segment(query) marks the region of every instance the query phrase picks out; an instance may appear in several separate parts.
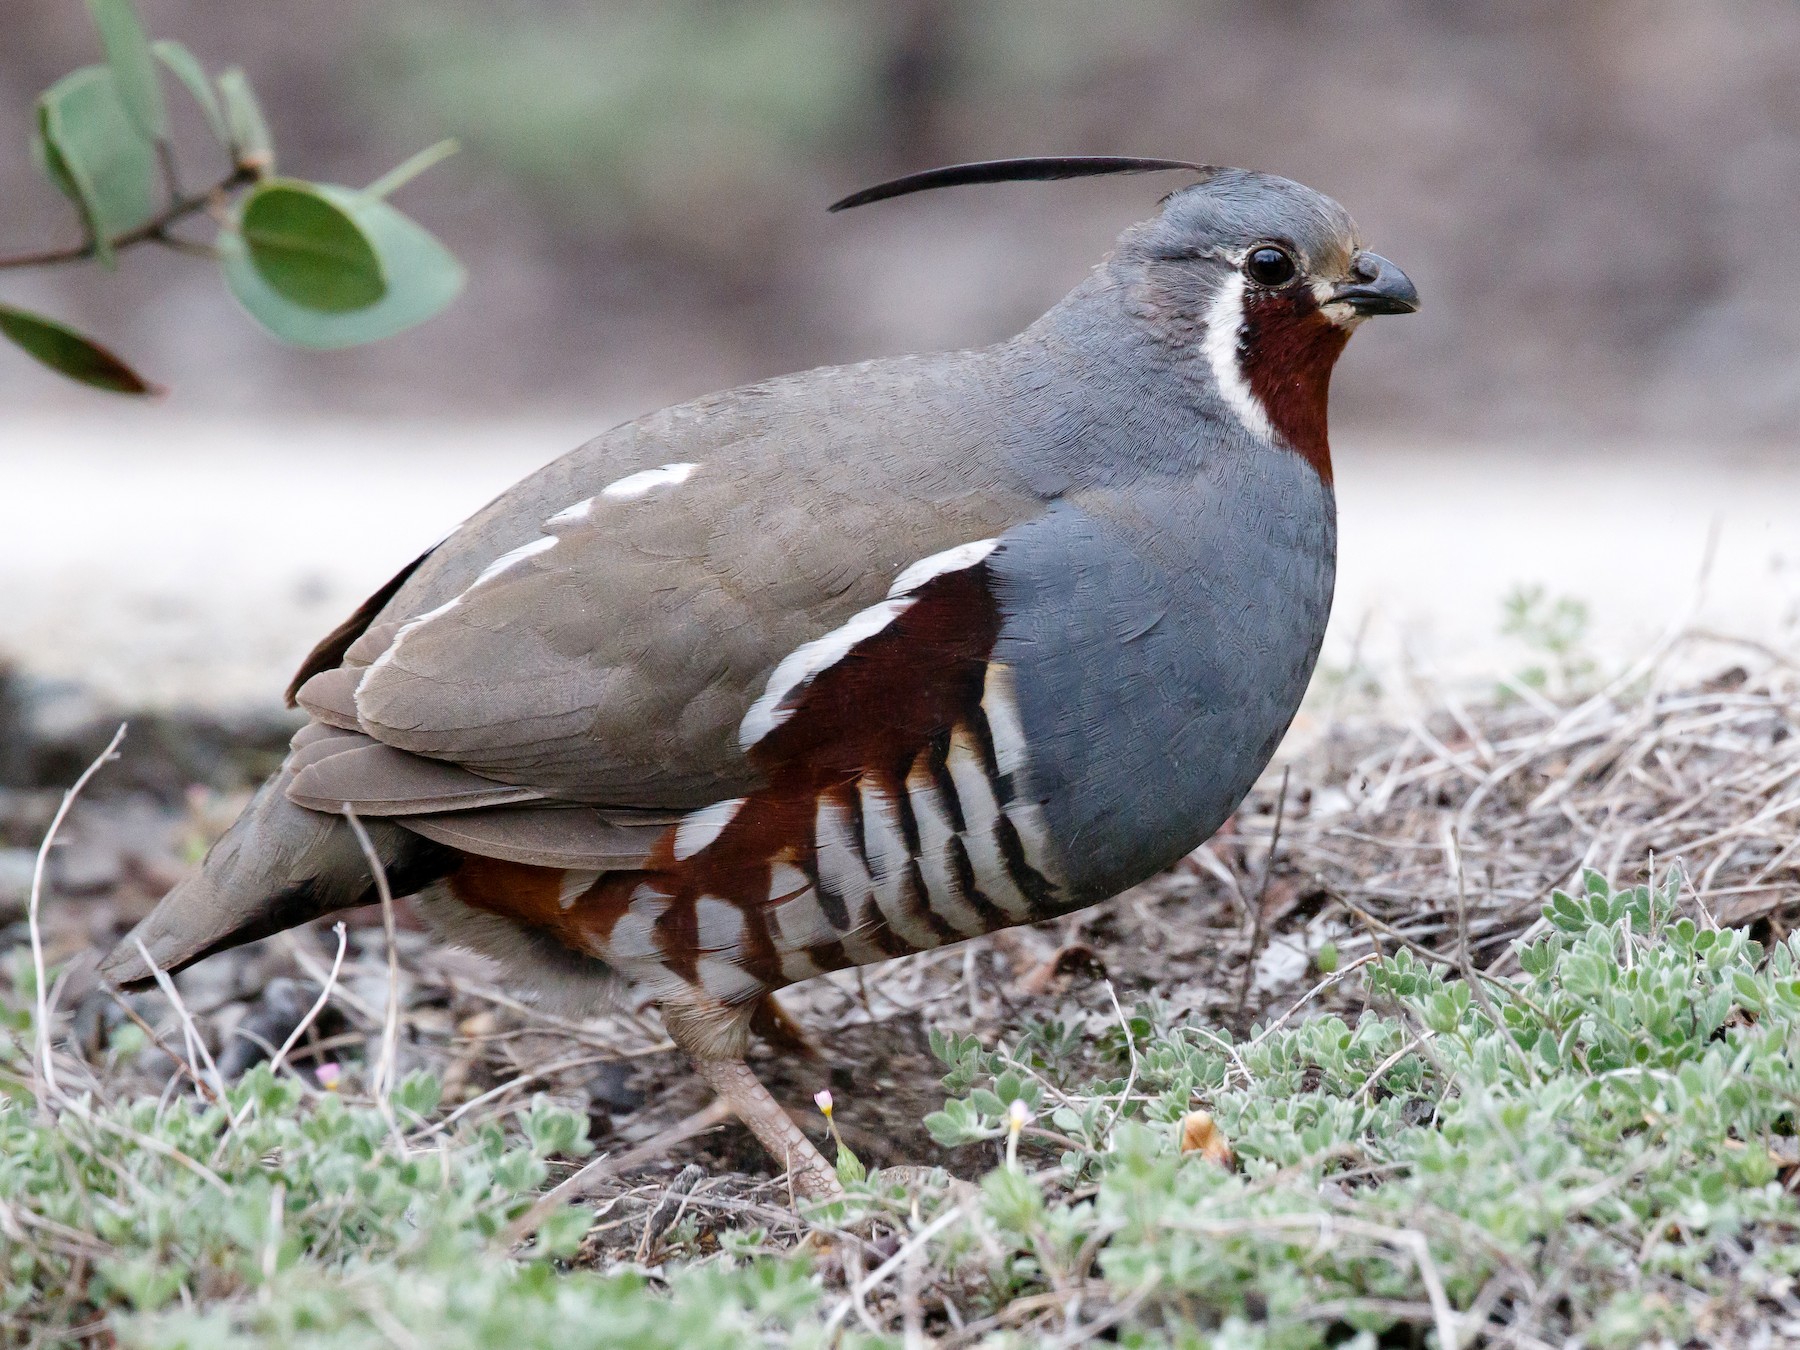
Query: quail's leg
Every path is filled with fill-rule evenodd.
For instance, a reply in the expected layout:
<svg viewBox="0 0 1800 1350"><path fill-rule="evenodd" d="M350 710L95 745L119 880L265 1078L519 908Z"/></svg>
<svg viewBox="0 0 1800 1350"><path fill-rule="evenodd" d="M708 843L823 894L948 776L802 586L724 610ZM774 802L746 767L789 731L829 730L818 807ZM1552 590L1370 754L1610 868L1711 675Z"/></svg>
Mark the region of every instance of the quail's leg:
<svg viewBox="0 0 1800 1350"><path fill-rule="evenodd" d="M823 1049L810 1033L786 1012L773 993L763 996L757 1003L749 1024L750 1030L769 1047L779 1052L812 1061L819 1061L825 1058Z"/></svg>
<svg viewBox="0 0 1800 1350"><path fill-rule="evenodd" d="M741 1058L727 1059L694 1057L693 1061L698 1072L716 1094L749 1129L777 1163L784 1165L790 1172L796 1192L809 1198L832 1198L842 1193L833 1168Z"/></svg>

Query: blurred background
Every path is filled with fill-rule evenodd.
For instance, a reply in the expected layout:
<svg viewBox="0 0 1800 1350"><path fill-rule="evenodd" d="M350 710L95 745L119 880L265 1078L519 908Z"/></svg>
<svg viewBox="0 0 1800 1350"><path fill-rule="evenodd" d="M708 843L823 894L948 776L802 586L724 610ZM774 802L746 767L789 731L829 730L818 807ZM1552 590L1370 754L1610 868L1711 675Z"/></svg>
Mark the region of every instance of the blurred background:
<svg viewBox="0 0 1800 1350"><path fill-rule="evenodd" d="M423 144L454 135L465 151L403 190L399 203L467 263L469 290L444 316L395 340L331 355L281 348L242 316L205 262L139 249L115 275L73 267L0 277L0 295L79 324L172 389L149 407L63 385L17 355L0 356L0 653L34 675L125 703L200 701L271 711L287 668L365 592L515 477L623 417L726 385L820 363L1001 338L1054 302L1175 177L945 192L833 218L825 204L866 182L939 162L1028 153L1141 153L1247 165L1293 176L1344 201L1370 245L1402 263L1425 294L1422 314L1366 328L1339 367L1332 404L1346 548L1332 658L1344 663L1380 642L1435 666L1480 668L1502 630L1502 598L1521 582L1587 603L1594 641L1625 653L1683 610L1709 557L1709 614L1770 642L1793 617L1800 549L1800 266L1800 6L1789 0L1355 0L498 0L140 1L150 31L186 41L209 67L243 64L264 99L284 163L310 178L362 185ZM0 250L67 241L70 215L25 154L34 95L99 49L78 0L7 0L0 75ZM189 179L210 171L203 129L184 124Z"/></svg>

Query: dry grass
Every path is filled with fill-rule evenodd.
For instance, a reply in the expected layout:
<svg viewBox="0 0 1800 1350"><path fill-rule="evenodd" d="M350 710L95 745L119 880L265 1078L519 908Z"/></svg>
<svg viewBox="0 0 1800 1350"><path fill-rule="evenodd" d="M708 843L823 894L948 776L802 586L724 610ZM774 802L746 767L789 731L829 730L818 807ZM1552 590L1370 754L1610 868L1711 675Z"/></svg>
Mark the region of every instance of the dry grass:
<svg viewBox="0 0 1800 1350"><path fill-rule="evenodd" d="M1053 923L814 981L783 994L784 1003L828 1051L820 1062L770 1055L760 1066L793 1109L816 1126L809 1099L820 1085L836 1089L849 1142L880 1165L938 1158L918 1120L941 1102L940 1067L925 1049L925 1026L996 1038L1027 1016L1078 1016L1097 1029L1113 1020L1103 974L1126 1001L1153 996L1173 1011L1240 1031L1289 1007L1318 978L1317 953L1329 944L1340 963L1407 944L1465 952L1480 967L1506 969L1511 940L1532 931L1548 893L1592 866L1623 886L1645 880L1654 864L1683 863L1698 907L1728 927L1758 922L1780 937L1800 904L1800 668L1779 653L1691 633L1668 643L1585 698L1556 703L1516 683L1479 702L1413 685L1417 715L1394 717L1391 697L1318 723L1296 755L1266 777L1225 831L1175 869L1106 905ZM425 1066L441 1074L457 1121L503 1119L536 1092L591 1111L608 1148L639 1142L701 1107L702 1095L649 1012L570 1024L496 987L480 961L437 947L417 930L400 932L398 1075ZM182 980L191 1008L228 1065L232 1037L282 1041L328 977L336 945L323 926L212 961ZM363 915L326 1010L289 1055L297 1064L380 1059L389 989L379 913ZM763 1163L749 1139L728 1126L714 1136L709 1165L762 1174ZM270 1006L269 983L288 975L306 984L285 1026ZM120 1014L97 992L84 1005L90 1039ZM178 1045L181 1030L154 996L137 1004ZM138 1066L140 1088L159 1089L168 1066L151 1059ZM1711 659L1713 676L1686 674ZM1351 998L1340 988L1314 1004Z"/></svg>
<svg viewBox="0 0 1800 1350"><path fill-rule="evenodd" d="M1285 767L1267 777L1227 830L1176 869L1099 909L972 944L814 981L783 1000L826 1049L817 1060L765 1054L758 1067L795 1112L815 1127L811 1093L832 1086L847 1142L870 1164L935 1163L972 1178L996 1164L998 1142L942 1150L920 1124L945 1098L929 1031L1006 1045L1026 1022L1061 1021L1094 1043L1115 1034L1124 1008L1152 1001L1168 1024L1230 1029L1246 1053L1271 1031L1327 1009L1353 1014L1371 998L1356 970L1363 957L1407 947L1444 954L1465 970L1509 971L1516 939L1540 929L1546 896L1592 866L1626 887L1680 861L1689 913L1783 937L1800 903L1800 666L1773 651L1687 634L1585 697L1554 702L1519 684L1481 700L1413 689L1420 713L1397 718L1373 705L1331 715ZM406 1130L405 1147L429 1147L460 1125L512 1121L536 1094L588 1114L600 1150L619 1152L656 1136L706 1103L650 1013L570 1024L493 987L482 964L401 930L394 987L379 916L352 928L341 972L332 974L339 941L324 931L285 935L184 976L185 1013L153 997L134 1002L164 1048L122 1063L100 1049L125 1015L100 990L79 998L58 1065L69 1090L169 1093L173 1058L194 1083L213 1079L200 1038L228 1072L287 1039L325 986L330 995L286 1055L310 1085L321 1063L348 1064L342 1090L359 1089L358 1064L382 1064L385 1085L426 1067L444 1083L443 1109ZM1091 1321L1082 1315L1083 1279L1033 1293L957 1332L955 1267L920 1267L921 1240L898 1215L850 1231L801 1219L746 1134L727 1124L595 1189L595 1220L578 1260L595 1267L653 1272L722 1250L810 1251L841 1321L888 1331L915 1327L929 1303L936 1333L965 1343L1001 1326L1076 1343L1131 1312L1115 1300ZM1393 1315L1430 1326L1446 1315L1439 1294ZM1026 1139L1026 1157L1054 1157L1056 1134L1038 1122ZM1370 1230L1365 1240L1409 1251L1424 1238ZM975 1203L953 1191L941 1215Z"/></svg>

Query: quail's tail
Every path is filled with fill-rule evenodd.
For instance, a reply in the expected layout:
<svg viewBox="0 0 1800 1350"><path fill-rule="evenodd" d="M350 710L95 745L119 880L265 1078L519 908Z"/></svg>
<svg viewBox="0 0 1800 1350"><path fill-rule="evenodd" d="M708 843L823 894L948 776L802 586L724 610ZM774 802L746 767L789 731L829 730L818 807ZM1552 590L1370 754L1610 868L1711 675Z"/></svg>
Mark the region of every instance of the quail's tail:
<svg viewBox="0 0 1800 1350"><path fill-rule="evenodd" d="M126 987L142 987L155 978L144 952L158 969L171 973L210 955L298 925L332 911L371 902L378 894L370 867L348 823L340 817L310 811L290 803L284 790L294 771L285 766L261 788L245 811L209 852L198 874L174 887L101 964L100 975ZM395 896L408 894L449 873L454 857L447 849L379 818L365 825Z"/></svg>

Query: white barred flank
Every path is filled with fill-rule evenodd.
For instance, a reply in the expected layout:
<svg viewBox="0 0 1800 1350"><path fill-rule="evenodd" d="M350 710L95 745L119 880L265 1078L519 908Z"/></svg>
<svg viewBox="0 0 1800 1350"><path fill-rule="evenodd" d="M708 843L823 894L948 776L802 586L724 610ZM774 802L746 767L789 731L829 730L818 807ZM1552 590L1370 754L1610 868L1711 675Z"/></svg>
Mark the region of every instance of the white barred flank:
<svg viewBox="0 0 1800 1350"><path fill-rule="evenodd" d="M980 755L965 728L957 729L945 761L965 818L964 841L977 882L985 896L1011 920L1022 923L1049 916L1036 913L1032 904L1010 872L996 833L1002 812Z"/></svg>
<svg viewBox="0 0 1800 1350"><path fill-rule="evenodd" d="M769 915L771 933L780 950L801 950L836 942L839 934L826 917L815 892L809 885L798 894L774 906Z"/></svg>
<svg viewBox="0 0 1800 1350"><path fill-rule="evenodd" d="M700 951L710 953L728 953L737 951L743 944L747 926L744 912L736 904L705 895L695 902L696 942Z"/></svg>
<svg viewBox="0 0 1800 1350"><path fill-rule="evenodd" d="M625 913L613 925L606 946L606 959L618 964L647 963L661 964L663 953L657 938L656 922L667 909L669 900L647 885L638 887Z"/></svg>
<svg viewBox="0 0 1800 1350"><path fill-rule="evenodd" d="M740 797L717 802L684 816L677 827L672 845L673 856L678 861L684 861L710 846L735 817L744 800Z"/></svg>
<svg viewBox="0 0 1800 1350"><path fill-rule="evenodd" d="M696 973L701 989L711 998L725 1004L740 1004L752 1000L766 991L766 985L729 959L724 957L708 956L696 962Z"/></svg>
<svg viewBox="0 0 1800 1350"><path fill-rule="evenodd" d="M912 594L939 576L973 567L984 561L999 544L997 538L967 542L916 561L899 572L884 600L860 610L837 628L798 647L779 662L769 677L764 691L741 720L738 739L740 749L749 750L791 717L795 701L814 678L848 656L858 645L884 630L912 606Z"/></svg>
<svg viewBox="0 0 1800 1350"><path fill-rule="evenodd" d="M575 869L564 872L559 884L558 897L559 906L565 910L569 909L596 883L603 873L598 870Z"/></svg>
<svg viewBox="0 0 1800 1350"><path fill-rule="evenodd" d="M915 903L923 903L924 896L915 896L910 878L912 862L899 821L897 804L869 774L859 780L864 836L876 904L892 932L917 951L940 946L944 938L915 910Z"/></svg>
<svg viewBox="0 0 1800 1350"><path fill-rule="evenodd" d="M909 774L906 786L920 841L918 861L930 909L957 932L967 937L977 936L989 931L989 925L963 894L950 857L950 849L955 834L926 757L921 754Z"/></svg>
<svg viewBox="0 0 1800 1350"><path fill-rule="evenodd" d="M1060 872L1054 865L1048 826L1041 806L1034 802L1014 800L1004 810L1019 839L1025 860L1038 874L1054 885L1059 880Z"/></svg>
<svg viewBox="0 0 1800 1350"><path fill-rule="evenodd" d="M820 887L841 902L848 922L837 930L839 941L854 964L867 964L884 959L887 954L869 935L879 921L871 911L873 904L873 882L855 839L847 810L830 795L820 797L815 818L815 845Z"/></svg>
<svg viewBox="0 0 1800 1350"><path fill-rule="evenodd" d="M991 661L986 668L981 704L993 745L997 766L1001 774L1009 777L1024 772L1028 757L1026 737L1018 714L1012 669L1004 663Z"/></svg>

